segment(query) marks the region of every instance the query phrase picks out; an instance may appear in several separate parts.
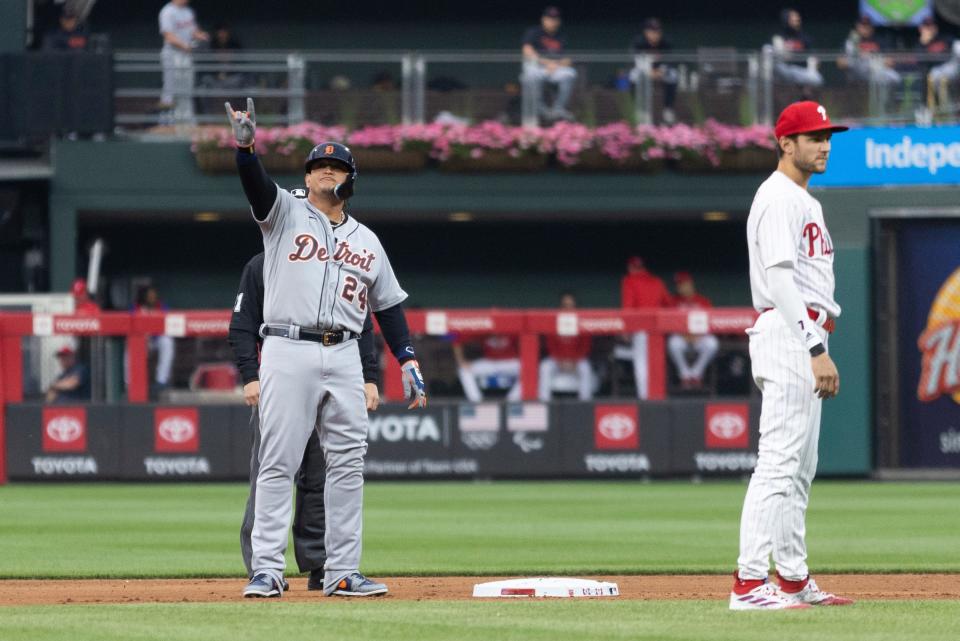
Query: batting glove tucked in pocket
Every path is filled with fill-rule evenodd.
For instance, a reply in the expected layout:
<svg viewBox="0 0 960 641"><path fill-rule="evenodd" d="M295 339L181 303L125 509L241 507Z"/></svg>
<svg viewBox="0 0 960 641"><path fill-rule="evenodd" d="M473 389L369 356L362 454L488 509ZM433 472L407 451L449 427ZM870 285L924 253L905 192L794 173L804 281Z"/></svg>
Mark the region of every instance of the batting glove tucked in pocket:
<svg viewBox="0 0 960 641"><path fill-rule="evenodd" d="M411 360L404 363L401 367L403 384L405 392L405 398L411 402L407 409L412 409L416 407L422 408L427 406L427 400L423 378L417 360Z"/></svg>

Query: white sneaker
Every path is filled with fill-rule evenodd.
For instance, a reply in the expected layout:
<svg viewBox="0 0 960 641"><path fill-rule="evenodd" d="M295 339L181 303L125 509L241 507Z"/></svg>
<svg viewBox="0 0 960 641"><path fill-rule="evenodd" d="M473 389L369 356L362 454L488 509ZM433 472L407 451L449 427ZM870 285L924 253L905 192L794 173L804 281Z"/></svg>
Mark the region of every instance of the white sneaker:
<svg viewBox="0 0 960 641"><path fill-rule="evenodd" d="M774 584L766 580L763 584L744 594L730 593L730 610L769 610L792 609L806 609L812 607L808 604L797 600L785 594Z"/></svg>
<svg viewBox="0 0 960 641"><path fill-rule="evenodd" d="M781 593L785 596L793 599L797 602L816 606L839 605L850 605L854 603L852 599L835 595L821 590L818 586L813 578L809 578L807 584L801 591L794 593L783 591L781 588Z"/></svg>

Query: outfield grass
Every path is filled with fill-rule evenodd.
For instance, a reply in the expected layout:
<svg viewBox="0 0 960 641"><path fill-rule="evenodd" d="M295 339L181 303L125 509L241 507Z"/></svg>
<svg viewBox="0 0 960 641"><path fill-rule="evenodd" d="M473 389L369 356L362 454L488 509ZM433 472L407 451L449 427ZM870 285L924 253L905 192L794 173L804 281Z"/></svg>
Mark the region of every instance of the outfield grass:
<svg viewBox="0 0 960 641"><path fill-rule="evenodd" d="M597 640L716 641L768 641L772 639L797 639L815 641L944 641L960 638L960 602L871 602L845 608L820 608L797 612L729 612L725 602L681 601L538 601L485 603L471 602L392 602L383 600L304 604L265 602L224 604L113 605L109 606L58 606L0 609L0 638L21 641L95 640L100 641L230 641L260 639L291 641L326 639L365 639L391 641L477 640L486 641L513 639L553 641L559 639Z"/></svg>
<svg viewBox="0 0 960 641"><path fill-rule="evenodd" d="M371 483L367 485L363 569L371 575L511 574L727 573L736 561L740 505L745 491L745 483L633 482L439 483ZM242 576L237 534L247 491L245 484L153 485L87 484L21 484L0 487L0 577L127 577ZM808 518L808 537L811 565L815 572L960 572L956 543L960 525L960 483L903 483L815 482Z"/></svg>

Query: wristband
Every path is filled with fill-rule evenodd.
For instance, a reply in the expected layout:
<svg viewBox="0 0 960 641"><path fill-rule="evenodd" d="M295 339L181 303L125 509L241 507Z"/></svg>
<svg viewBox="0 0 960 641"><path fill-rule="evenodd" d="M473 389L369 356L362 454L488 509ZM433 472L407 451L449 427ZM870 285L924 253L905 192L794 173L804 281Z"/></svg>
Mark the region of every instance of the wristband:
<svg viewBox="0 0 960 641"><path fill-rule="evenodd" d="M826 352L825 346L821 343L818 343L809 349L811 357L816 357Z"/></svg>

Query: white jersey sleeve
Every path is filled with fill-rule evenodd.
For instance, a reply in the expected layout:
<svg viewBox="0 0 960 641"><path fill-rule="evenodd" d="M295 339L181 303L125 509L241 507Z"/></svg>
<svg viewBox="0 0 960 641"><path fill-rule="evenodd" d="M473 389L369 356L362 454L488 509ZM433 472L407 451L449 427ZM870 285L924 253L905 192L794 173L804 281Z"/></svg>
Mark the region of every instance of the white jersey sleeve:
<svg viewBox="0 0 960 641"><path fill-rule="evenodd" d="M777 264L792 267L796 286L805 305L816 310L823 310L832 318L839 317L841 309L834 299L835 281L833 270L834 247L824 220L821 204L803 188L779 171L775 171L759 188L753 202L747 222L747 235L752 299L755 309L762 311L774 307L771 284L766 271Z"/></svg>
<svg viewBox="0 0 960 641"><path fill-rule="evenodd" d="M756 241L761 267L765 269L775 265L787 263L796 266L799 247L797 240L801 237L803 222L803 214L794 199L785 198L770 203L760 211L756 225Z"/></svg>

